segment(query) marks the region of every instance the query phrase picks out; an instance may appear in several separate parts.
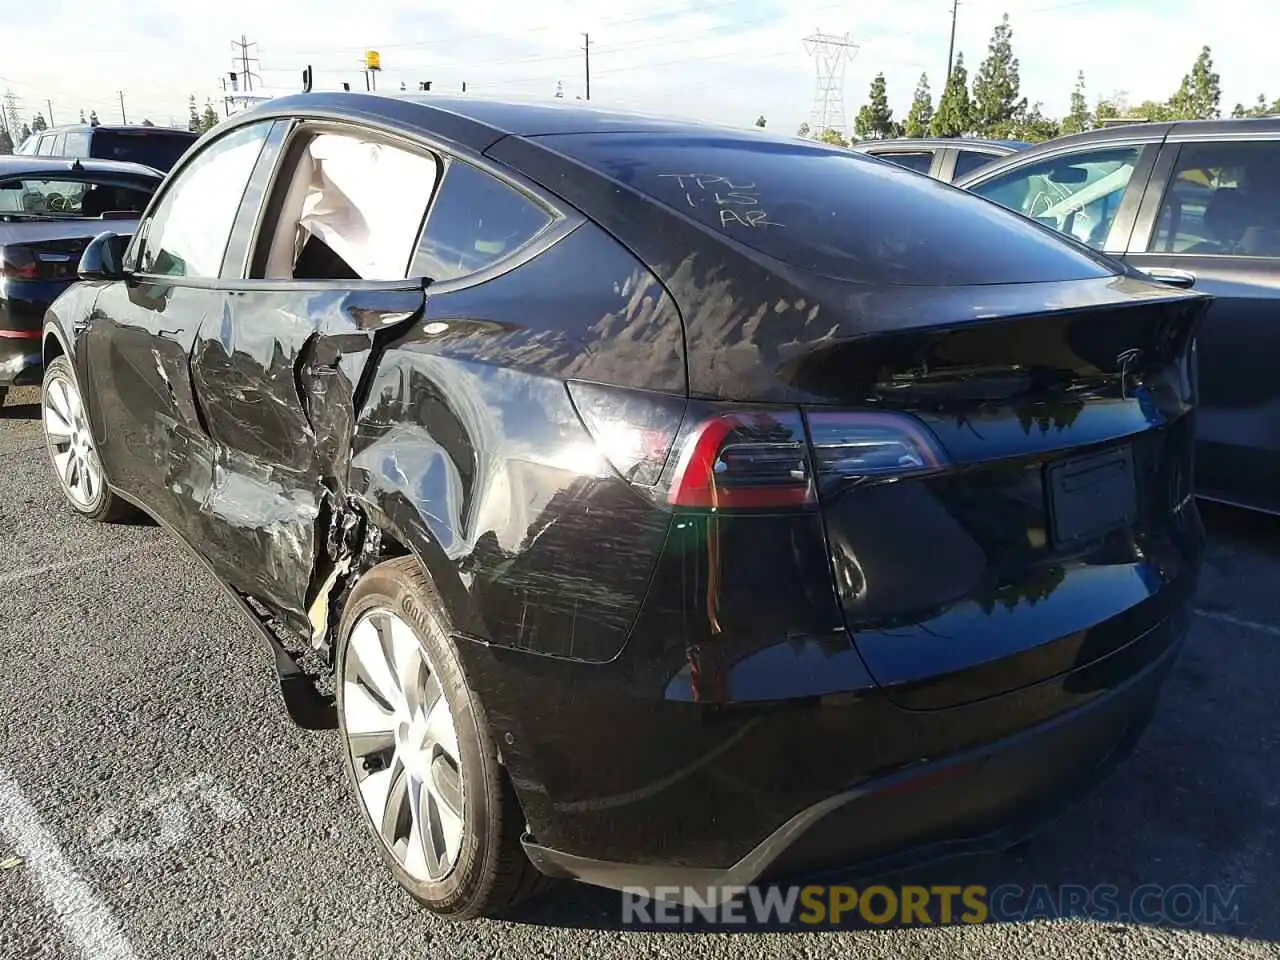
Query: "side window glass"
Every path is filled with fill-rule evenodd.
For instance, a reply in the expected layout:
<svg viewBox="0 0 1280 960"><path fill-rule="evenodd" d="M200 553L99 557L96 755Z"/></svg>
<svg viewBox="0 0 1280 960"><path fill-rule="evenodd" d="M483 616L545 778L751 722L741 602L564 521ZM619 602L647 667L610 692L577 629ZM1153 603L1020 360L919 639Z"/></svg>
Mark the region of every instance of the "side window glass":
<svg viewBox="0 0 1280 960"><path fill-rule="evenodd" d="M885 153L872 154L879 159L887 161L922 174L928 174L932 164L933 152L883 152Z"/></svg>
<svg viewBox="0 0 1280 960"><path fill-rule="evenodd" d="M1148 244L1148 252L1280 257L1280 141L1197 143L1183 144L1161 204L1155 232Z"/></svg>
<svg viewBox="0 0 1280 960"><path fill-rule="evenodd" d="M956 155L955 166L952 177L957 180L963 177L996 159L994 155L971 150L959 150Z"/></svg>
<svg viewBox="0 0 1280 960"><path fill-rule="evenodd" d="M433 157L394 147L378 140L347 134L319 133L289 152L297 161L279 182L278 212L274 228L265 237L265 259L259 272L267 279L335 279L389 280L404 279L438 175L438 163Z"/></svg>
<svg viewBox="0 0 1280 960"><path fill-rule="evenodd" d="M159 206L140 231L140 256L137 269L146 274L180 277L216 278L219 274L224 253L245 188L270 127L270 122L255 124L235 131L210 144L182 171L166 192Z"/></svg>
<svg viewBox="0 0 1280 960"><path fill-rule="evenodd" d="M412 267L412 273L438 282L463 276L482 270L523 247L550 226L554 218L549 211L511 186L467 163L452 160L430 213Z"/></svg>
<svg viewBox="0 0 1280 960"><path fill-rule="evenodd" d="M41 137L37 150L37 154L43 156L48 156L53 154L55 142L55 137L51 135Z"/></svg>
<svg viewBox="0 0 1280 960"><path fill-rule="evenodd" d="M1096 249L1102 249L1141 154L1142 146L1135 145L1081 152L1023 165L1012 171L969 187L971 191L1076 238Z"/></svg>
<svg viewBox="0 0 1280 960"><path fill-rule="evenodd" d="M70 157L87 158L89 154L89 134L85 132L68 132L64 144L64 155Z"/></svg>

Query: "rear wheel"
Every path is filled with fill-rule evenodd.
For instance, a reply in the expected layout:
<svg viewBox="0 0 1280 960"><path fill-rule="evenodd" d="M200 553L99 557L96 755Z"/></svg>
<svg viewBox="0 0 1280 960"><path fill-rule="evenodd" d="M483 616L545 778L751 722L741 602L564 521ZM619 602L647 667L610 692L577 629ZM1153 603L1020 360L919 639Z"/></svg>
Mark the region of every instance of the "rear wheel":
<svg viewBox="0 0 1280 960"><path fill-rule="evenodd" d="M82 397L68 359L62 355L51 361L44 374L41 396L41 410L47 446L53 467L68 503L81 515L102 522L113 522L129 515L131 507L111 492L96 446Z"/></svg>
<svg viewBox="0 0 1280 960"><path fill-rule="evenodd" d="M501 765L481 704L468 688L450 638L447 618L434 588L414 558L383 562L363 576L348 599L340 627L337 654L339 722L349 777L366 823L376 837L380 853L401 886L436 914L458 918L498 913L541 887L541 877L524 854L520 842L524 818Z"/></svg>

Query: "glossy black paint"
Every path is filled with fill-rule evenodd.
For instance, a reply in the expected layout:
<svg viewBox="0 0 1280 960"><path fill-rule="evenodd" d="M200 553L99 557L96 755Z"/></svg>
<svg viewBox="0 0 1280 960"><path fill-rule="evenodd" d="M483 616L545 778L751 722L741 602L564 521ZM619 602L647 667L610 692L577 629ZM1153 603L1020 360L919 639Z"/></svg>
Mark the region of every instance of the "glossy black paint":
<svg viewBox="0 0 1280 960"><path fill-rule="evenodd" d="M1126 191L1106 249L1137 270L1172 270L1189 275L1196 290L1211 295L1215 301L1202 325L1198 345L1201 401L1197 424L1196 494L1273 513L1280 511L1280 384L1274 372L1280 362L1280 333L1274 320L1280 305L1280 258L1147 252L1180 151L1185 144L1256 143L1280 140L1280 118L1252 118L1227 120L1148 124L1106 128L1055 140L989 166L958 183L965 188L975 186L1020 165L1049 155L1133 143L1149 144L1149 158L1139 166Z"/></svg>
<svg viewBox="0 0 1280 960"><path fill-rule="evenodd" d="M130 239L110 231L106 231L98 235L86 246L77 269L78 278L87 281L114 281L124 279L124 255Z"/></svg>
<svg viewBox="0 0 1280 960"><path fill-rule="evenodd" d="M380 282L251 280L258 205L269 204L274 166L258 164L218 279L178 280L138 275L77 285L51 311L44 348L71 354L112 484L184 538L255 617L283 625L324 653L345 594L372 563L410 552L429 570L450 615L465 673L487 713L530 829L531 854L549 869L598 879L653 864L722 871L747 861L763 868L806 830L840 806L884 816L904 778L927 792L929 816L864 830L829 856L862 858L943 836L948 802L964 800L958 831L1014 816L1100 764L1142 726L1183 630L1204 536L1186 491L1195 390L1188 350L1207 299L1117 273L1110 263L974 198L872 161L847 159L905 208L999 235L1002 261L984 284L895 284L905 272L923 273L921 247L886 245L858 279L821 277L771 259L580 163L561 134L623 130L659 138L767 139L582 110L356 96L285 97L230 121L204 139L266 117L338 120L416 139L499 172L540 195L562 219L533 249L477 280ZM738 513L672 506L613 471L585 427L567 381L626 387L684 412L686 426L742 400L794 419L846 408L911 414L948 454L938 470L899 479L822 487L817 502ZM1132 447L1139 513L1127 525L1066 547L1047 538L1045 468L1067 454ZM1007 757L991 768L1027 784L998 790L968 755ZM939 784L926 760L964 770L951 787ZM802 845L799 864L820 866Z"/></svg>

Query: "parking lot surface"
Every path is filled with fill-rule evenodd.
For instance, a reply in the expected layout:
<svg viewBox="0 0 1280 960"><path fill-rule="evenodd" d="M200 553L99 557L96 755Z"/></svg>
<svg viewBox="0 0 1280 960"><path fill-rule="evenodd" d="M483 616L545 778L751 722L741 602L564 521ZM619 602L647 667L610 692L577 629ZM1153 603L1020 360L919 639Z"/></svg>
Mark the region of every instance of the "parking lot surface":
<svg viewBox="0 0 1280 960"><path fill-rule="evenodd" d="M346 789L336 734L303 732L290 724L278 700L269 657L209 577L154 525L100 526L76 519L64 505L46 461L35 390L21 390L0 411L0 952L0 957L199 958L592 957L680 956L684 960L736 955L947 958L1280 956L1280 863L1276 858L1280 818L1280 522L1221 508L1203 508L1211 541L1188 647L1166 689L1159 713L1135 753L1104 785L1016 853L939 865L912 881L1134 888L1144 883L1241 890L1235 920L1144 923L1049 919L937 928L751 932L638 930L625 927L618 895L581 886L558 887L508 920L453 924L432 918L400 892L377 858Z"/></svg>

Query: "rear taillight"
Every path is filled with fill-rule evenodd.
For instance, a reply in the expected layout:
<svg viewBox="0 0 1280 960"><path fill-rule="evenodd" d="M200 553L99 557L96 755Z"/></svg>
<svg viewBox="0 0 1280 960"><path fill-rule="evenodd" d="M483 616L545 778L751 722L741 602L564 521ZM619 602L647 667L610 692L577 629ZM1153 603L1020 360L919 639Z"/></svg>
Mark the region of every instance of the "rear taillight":
<svg viewBox="0 0 1280 960"><path fill-rule="evenodd" d="M39 275L38 265L35 258L29 249L19 246L2 246L0 250L0 276L17 279L38 279Z"/></svg>
<svg viewBox="0 0 1280 960"><path fill-rule="evenodd" d="M817 471L820 478L855 479L905 475L934 470L946 464L947 458L936 440L922 423L907 415L881 411L811 411L806 414Z"/></svg>
<svg viewBox="0 0 1280 960"><path fill-rule="evenodd" d="M862 479L883 480L933 471L948 464L947 457L924 424L906 415L879 411L808 411L695 401L570 381L569 394L599 453L626 479L652 500L674 507L723 510L751 510L807 507L817 502L819 489L825 483Z"/></svg>

